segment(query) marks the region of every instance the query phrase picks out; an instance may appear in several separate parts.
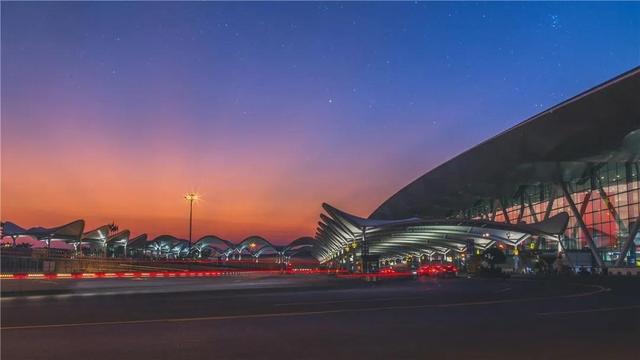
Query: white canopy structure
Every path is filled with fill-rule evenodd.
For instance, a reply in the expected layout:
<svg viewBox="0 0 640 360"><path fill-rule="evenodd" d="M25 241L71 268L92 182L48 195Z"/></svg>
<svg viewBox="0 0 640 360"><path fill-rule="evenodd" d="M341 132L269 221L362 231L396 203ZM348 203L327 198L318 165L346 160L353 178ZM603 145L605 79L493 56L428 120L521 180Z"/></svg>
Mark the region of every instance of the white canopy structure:
<svg viewBox="0 0 640 360"><path fill-rule="evenodd" d="M382 259L396 257L430 255L437 253L446 254L451 251L459 253L465 252L469 246L483 250L498 242L516 246L534 234L556 238L563 233L567 225L569 217L567 213L561 213L537 224L512 224L500 223L487 220L435 219L412 218L397 220L380 220L364 219L342 211L326 203L322 205L328 216L323 214L317 232L317 243L315 254L321 262L326 262L355 249L362 249L365 244L369 255L378 255Z"/></svg>
<svg viewBox="0 0 640 360"><path fill-rule="evenodd" d="M81 238L85 224L84 220L77 220L67 224L51 228L35 227L25 229L11 222L2 222L2 237L8 236L11 237L15 246L15 240L21 236L28 236L34 239L46 242L48 248L52 241L64 241L70 243L79 242Z"/></svg>

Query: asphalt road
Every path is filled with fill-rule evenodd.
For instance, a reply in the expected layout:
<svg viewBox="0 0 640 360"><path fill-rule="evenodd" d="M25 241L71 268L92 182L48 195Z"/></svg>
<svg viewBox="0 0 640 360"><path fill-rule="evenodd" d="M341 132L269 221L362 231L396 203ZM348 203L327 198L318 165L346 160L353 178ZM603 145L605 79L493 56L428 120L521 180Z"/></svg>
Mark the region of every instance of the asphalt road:
<svg viewBox="0 0 640 360"><path fill-rule="evenodd" d="M132 282L116 286L96 280L82 291L72 294L3 299L1 303L1 354L3 360L20 359L332 359L462 359L632 359L638 356L637 340L640 334L640 282L636 279L608 279L584 282L577 279L542 280L512 279L507 280L449 279L391 280L373 284L351 279L334 279L321 276L285 276L248 279L147 279L144 287ZM133 294L131 288L156 288L156 291Z"/></svg>

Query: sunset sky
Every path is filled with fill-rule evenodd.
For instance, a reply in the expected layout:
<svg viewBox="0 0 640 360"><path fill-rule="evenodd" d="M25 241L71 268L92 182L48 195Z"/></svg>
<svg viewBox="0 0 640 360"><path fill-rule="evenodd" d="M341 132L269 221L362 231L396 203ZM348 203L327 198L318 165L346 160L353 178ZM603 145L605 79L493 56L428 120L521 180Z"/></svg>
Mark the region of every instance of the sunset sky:
<svg viewBox="0 0 640 360"><path fill-rule="evenodd" d="M204 199L194 206L194 239L210 233L235 241L257 233L279 244L315 232L322 201L365 217L397 190L443 161L549 107L640 64L640 3L348 3L2 3L1 78L1 218L25 227L58 225L83 217L89 229L113 221L134 235L145 232L152 237L166 233L186 238L188 231L188 206L182 196L188 191L197 190Z"/></svg>

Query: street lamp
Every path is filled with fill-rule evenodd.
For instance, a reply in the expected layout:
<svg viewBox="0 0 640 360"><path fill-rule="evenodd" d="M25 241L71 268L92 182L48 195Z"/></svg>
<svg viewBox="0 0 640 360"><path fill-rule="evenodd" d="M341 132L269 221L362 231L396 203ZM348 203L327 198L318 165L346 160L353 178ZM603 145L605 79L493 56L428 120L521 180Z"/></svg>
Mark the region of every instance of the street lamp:
<svg viewBox="0 0 640 360"><path fill-rule="evenodd" d="M189 250L191 250L192 240L192 220L193 202L198 200L199 199L199 195L197 193L193 192L188 192L184 197L189 203Z"/></svg>

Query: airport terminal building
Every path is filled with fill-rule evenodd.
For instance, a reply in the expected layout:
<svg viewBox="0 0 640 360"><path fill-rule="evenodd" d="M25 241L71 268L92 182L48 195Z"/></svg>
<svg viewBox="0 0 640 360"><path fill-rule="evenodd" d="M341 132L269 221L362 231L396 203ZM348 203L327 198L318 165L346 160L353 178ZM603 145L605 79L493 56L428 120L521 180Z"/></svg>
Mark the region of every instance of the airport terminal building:
<svg viewBox="0 0 640 360"><path fill-rule="evenodd" d="M528 249L591 253L594 265L600 268L615 266L638 266L640 205L640 67L630 71L555 106L468 150L426 173L403 188L383 203L366 220L325 204L316 235L316 256L325 263L350 261L354 258L373 256L381 261L412 257L449 259L476 252L498 245L512 255Z"/></svg>

